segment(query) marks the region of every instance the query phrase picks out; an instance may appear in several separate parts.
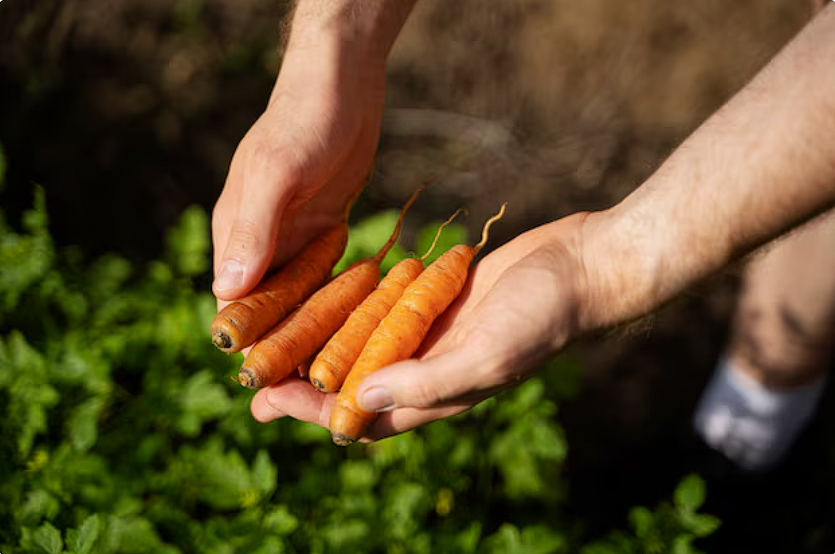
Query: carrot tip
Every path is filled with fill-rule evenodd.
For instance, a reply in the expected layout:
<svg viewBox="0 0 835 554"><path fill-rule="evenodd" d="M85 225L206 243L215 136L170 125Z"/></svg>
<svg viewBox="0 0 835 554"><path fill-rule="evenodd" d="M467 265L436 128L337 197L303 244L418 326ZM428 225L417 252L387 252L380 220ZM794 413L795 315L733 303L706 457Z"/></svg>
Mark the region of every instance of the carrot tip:
<svg viewBox="0 0 835 554"><path fill-rule="evenodd" d="M341 433L332 433L332 439L335 444L339 446L346 446L354 442L355 440Z"/></svg>
<svg viewBox="0 0 835 554"><path fill-rule="evenodd" d="M316 378L310 378L311 383L312 383L315 388L321 391L326 392L326 385L320 380Z"/></svg>
<svg viewBox="0 0 835 554"><path fill-rule="evenodd" d="M259 388L257 385L257 381L253 372L247 368L243 367L239 370L239 374L237 379L238 383L245 387L253 389Z"/></svg>
<svg viewBox="0 0 835 554"><path fill-rule="evenodd" d="M228 334L221 330L215 330L212 335L212 341L215 346L222 350L227 351L231 349L233 345L231 337Z"/></svg>

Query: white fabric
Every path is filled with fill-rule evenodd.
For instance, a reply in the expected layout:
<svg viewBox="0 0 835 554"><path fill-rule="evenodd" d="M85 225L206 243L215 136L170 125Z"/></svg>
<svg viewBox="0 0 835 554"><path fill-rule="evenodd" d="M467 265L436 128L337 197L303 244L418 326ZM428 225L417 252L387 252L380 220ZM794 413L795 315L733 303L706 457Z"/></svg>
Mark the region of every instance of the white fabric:
<svg viewBox="0 0 835 554"><path fill-rule="evenodd" d="M710 382L703 393L693 417L694 429L710 447L722 453L742 468L750 470L765 470L775 465L782 459L814 413L825 386L825 377L805 386L788 389L767 387L737 369L727 360L723 359L718 365Z"/></svg>

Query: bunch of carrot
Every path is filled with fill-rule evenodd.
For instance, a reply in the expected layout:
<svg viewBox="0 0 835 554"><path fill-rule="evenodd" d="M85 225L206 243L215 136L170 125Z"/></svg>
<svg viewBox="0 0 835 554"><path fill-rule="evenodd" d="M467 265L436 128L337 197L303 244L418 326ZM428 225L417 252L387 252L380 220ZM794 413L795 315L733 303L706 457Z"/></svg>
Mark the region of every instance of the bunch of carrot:
<svg viewBox="0 0 835 554"><path fill-rule="evenodd" d="M299 254L245 297L228 305L217 314L212 325L212 342L224 352L237 352L252 345L236 378L242 385L252 388L263 388L283 380L312 359L308 376L313 386L324 392L339 392L329 423L335 444L346 445L361 437L376 415L359 408L356 397L357 388L367 374L410 357L416 352L436 318L442 314L463 289L473 259L486 244L490 225L502 217L505 207L485 224L481 240L476 246L456 245L424 269L423 261L438 241L420 259L408 258L395 265L381 281L380 263L397 240L406 212L423 189L416 191L402 209L391 236L374 256L360 260L326 283L327 277L342 254L347 241L347 213L344 221L312 242ZM456 212L439 230L454 219Z"/></svg>

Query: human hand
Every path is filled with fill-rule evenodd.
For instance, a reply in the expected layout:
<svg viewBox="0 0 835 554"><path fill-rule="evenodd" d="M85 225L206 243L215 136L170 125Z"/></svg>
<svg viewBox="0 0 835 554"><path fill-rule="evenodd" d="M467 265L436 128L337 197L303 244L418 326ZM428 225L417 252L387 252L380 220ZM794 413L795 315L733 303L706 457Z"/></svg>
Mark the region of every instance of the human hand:
<svg viewBox="0 0 835 554"><path fill-rule="evenodd" d="M416 358L384 368L366 378L357 393L361 408L380 413L363 440L374 440L406 431L429 422L460 413L488 397L527 378L545 357L561 348L584 327L582 310L587 288L581 237L586 214L578 214L525 233L487 256L473 268L464 291L436 323ZM254 417L263 423L286 415L328 427L335 394L322 394L304 379L290 378L256 393L251 406Z"/></svg>
<svg viewBox="0 0 835 554"><path fill-rule="evenodd" d="M242 140L233 157L226 183L213 212L212 227L215 275L213 290L218 300L227 301L242 297L258 283L269 268L280 265L315 237L342 220L346 207L360 191L368 176L379 136L385 85L385 59L383 55L355 50L325 36L314 42L295 43L291 40L267 108Z"/></svg>

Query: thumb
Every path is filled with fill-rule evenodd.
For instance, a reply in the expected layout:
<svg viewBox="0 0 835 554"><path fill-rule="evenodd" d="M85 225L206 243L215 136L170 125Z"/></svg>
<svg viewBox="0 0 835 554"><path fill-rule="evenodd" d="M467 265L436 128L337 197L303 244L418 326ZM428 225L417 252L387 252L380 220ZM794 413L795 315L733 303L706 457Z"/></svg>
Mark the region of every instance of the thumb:
<svg viewBox="0 0 835 554"><path fill-rule="evenodd" d="M244 295L257 285L269 267L275 254L277 237L282 215L289 201L291 194L291 187L283 186L281 182L270 178L270 182L245 187L245 192L239 200L226 233L226 243L221 256L216 264L217 269L213 286L213 291L216 297L222 300L234 300ZM253 176L253 181L259 177Z"/></svg>
<svg viewBox="0 0 835 554"><path fill-rule="evenodd" d="M368 376L357 389L357 400L360 408L369 412L387 411L397 408L411 407L416 408L431 408L467 399L480 399L486 395L485 391L494 389L496 372L480 361L474 359L460 348L425 360L407 360L382 369Z"/></svg>

